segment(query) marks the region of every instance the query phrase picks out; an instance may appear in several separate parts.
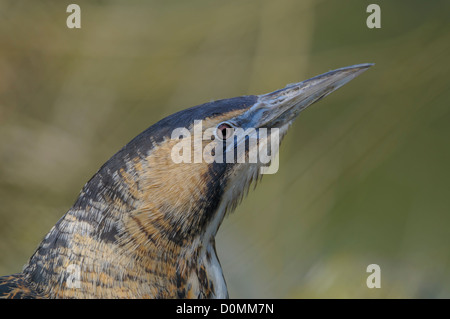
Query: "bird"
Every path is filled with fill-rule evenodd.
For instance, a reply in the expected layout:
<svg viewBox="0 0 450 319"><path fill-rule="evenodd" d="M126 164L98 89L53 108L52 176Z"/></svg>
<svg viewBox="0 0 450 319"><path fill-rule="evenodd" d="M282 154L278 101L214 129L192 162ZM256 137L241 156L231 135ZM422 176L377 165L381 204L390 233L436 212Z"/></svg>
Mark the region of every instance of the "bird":
<svg viewBox="0 0 450 319"><path fill-rule="evenodd" d="M74 204L53 226L20 272L0 277L0 298L42 299L63 299L67 298L92 299L183 299L208 298L221 299L230 298L215 246L215 237L224 217L234 210L248 191L249 187L263 176L267 163L248 160L253 151L269 143L275 134L282 140L292 123L304 109L336 90L371 67L373 63L365 63L332 70L304 81L288 85L281 89L263 95L249 95L209 102L183 110L168 116L143 131L111 157L82 188ZM253 133L237 135L239 128ZM271 161L277 149L274 144ZM195 133L203 134L195 141ZM207 156L194 159L198 154ZM249 143L252 137L257 143ZM241 152L238 159L238 148Z"/></svg>

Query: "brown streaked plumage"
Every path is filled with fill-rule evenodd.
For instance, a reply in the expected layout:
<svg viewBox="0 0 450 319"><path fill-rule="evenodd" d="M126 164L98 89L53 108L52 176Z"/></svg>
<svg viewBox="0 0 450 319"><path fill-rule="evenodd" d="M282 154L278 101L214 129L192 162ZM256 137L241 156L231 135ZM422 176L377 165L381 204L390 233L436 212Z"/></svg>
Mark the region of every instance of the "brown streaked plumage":
<svg viewBox="0 0 450 319"><path fill-rule="evenodd" d="M225 122L227 127L242 128L278 128L282 137L292 122L303 109L340 87L367 69L370 63L335 70L268 94L257 96L247 96L211 102L176 113L160 121L136 137L104 164L84 187L75 203L47 234L20 274L0 277L0 297L5 298L227 298L228 293L215 248L215 235L227 211L233 210L251 183L259 178L262 163L215 162L176 163L171 156L174 146L181 141L171 135L175 128L186 128L193 146L192 158L195 152L194 121L202 120L202 130L215 129ZM253 146L238 138L234 146L225 150L230 153L243 142L246 158ZM216 146L223 142L217 139L200 141L201 150L208 145Z"/></svg>

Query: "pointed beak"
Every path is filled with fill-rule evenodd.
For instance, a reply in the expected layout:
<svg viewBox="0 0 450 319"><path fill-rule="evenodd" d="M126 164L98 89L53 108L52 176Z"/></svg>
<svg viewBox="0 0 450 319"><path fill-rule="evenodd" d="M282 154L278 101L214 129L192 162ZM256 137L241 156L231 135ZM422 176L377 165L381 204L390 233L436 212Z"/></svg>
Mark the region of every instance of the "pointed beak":
<svg viewBox="0 0 450 319"><path fill-rule="evenodd" d="M251 119L251 125L254 127L280 127L288 124L297 117L299 113L310 105L325 97L362 73L374 64L368 63L366 64L360 64L337 69L298 83L291 84L282 89L266 94L259 96L257 102L246 113L247 120Z"/></svg>

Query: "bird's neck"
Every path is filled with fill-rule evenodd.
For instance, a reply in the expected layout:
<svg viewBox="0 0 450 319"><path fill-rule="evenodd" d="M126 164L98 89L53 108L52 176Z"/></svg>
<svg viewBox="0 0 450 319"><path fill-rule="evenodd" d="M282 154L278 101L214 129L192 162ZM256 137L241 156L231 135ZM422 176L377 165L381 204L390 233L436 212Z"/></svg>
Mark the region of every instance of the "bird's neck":
<svg viewBox="0 0 450 319"><path fill-rule="evenodd" d="M159 225L145 219L142 211L138 210L131 213L121 220L117 220L110 216L99 218L97 223L82 221L85 214L96 214L94 210L90 212L70 210L51 230L31 259L25 270L25 272L37 290L50 297L66 298L183 298L213 295L207 273L210 268L214 269L213 280L219 288L225 286L216 254L213 240L207 243L205 248L197 239L189 243L165 236ZM98 231L101 224L103 229Z"/></svg>
<svg viewBox="0 0 450 319"><path fill-rule="evenodd" d="M211 296L215 294L209 283L217 282L218 286L224 287L223 278L214 247L214 238L215 232L206 238L202 235L208 223L201 214L195 215L203 201L197 199L203 190L201 181L192 180L188 187L178 188L185 176L174 176L168 177L158 172L145 176L142 162L136 161L132 169L119 169L114 172L99 171L85 186L73 207L61 218L44 239L24 270L30 281L44 294L54 297L107 298L162 298ZM212 280L203 274L211 267L216 269Z"/></svg>

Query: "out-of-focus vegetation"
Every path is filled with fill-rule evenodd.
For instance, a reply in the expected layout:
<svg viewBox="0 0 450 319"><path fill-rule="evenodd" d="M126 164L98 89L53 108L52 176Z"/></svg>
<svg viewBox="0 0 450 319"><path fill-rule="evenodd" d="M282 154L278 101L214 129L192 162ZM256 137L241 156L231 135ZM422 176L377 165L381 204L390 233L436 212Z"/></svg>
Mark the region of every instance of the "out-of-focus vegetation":
<svg viewBox="0 0 450 319"><path fill-rule="evenodd" d="M377 63L370 70L309 109L296 121L281 147L279 172L274 175L267 175L232 216L226 219L218 234L217 249L223 266L231 297L297 297L366 298L450 297L450 152L449 148L450 128L450 1L380 0L382 29L367 29L366 24L368 1L247 0L215 1L48 1L0 0L0 275L18 272L46 233L73 203L83 185L107 159L133 137L158 120L178 110L211 100L249 94L265 93L338 67L367 62ZM66 28L66 6L73 2L81 5L82 29L76 30ZM367 289L366 266L373 263L381 266L381 289Z"/></svg>

